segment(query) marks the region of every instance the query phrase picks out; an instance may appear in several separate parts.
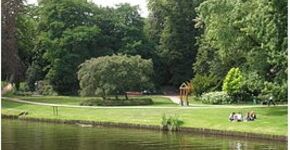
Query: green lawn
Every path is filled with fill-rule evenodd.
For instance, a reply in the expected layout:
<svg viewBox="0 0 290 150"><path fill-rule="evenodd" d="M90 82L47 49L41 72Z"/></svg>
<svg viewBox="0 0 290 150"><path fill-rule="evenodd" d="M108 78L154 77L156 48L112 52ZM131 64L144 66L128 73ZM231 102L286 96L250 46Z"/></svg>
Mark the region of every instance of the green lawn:
<svg viewBox="0 0 290 150"><path fill-rule="evenodd" d="M87 97L69 96L15 96L13 97L29 101L36 102L49 103L54 104L58 104L75 105L79 105L81 101L92 98L94 97ZM154 104L153 106L177 106L177 104L175 104L172 102L167 98L159 96L137 96L133 97L129 97L129 99L132 98L150 98L153 100ZM119 97L122 98L124 97Z"/></svg>
<svg viewBox="0 0 290 150"><path fill-rule="evenodd" d="M187 127L206 128L224 130L248 132L279 135L287 135L287 107L276 107L254 108L241 109L239 108L217 108L195 109L182 109L174 104L177 108L164 108L160 109L155 108L139 109L96 109L74 108L59 108L59 116L54 116L51 107L47 106L37 106L33 105L16 103L2 100L2 114L18 114L23 111L28 111L29 115L26 117L39 118L61 119L70 120L80 120L103 121L140 124L155 125L160 125L162 114L174 115L178 115L180 119L184 121L185 124L183 126ZM257 113L258 120L251 122L228 122L228 115L232 112L242 112L243 114L252 110ZM58 97L53 98L51 97L40 97L33 100L29 97L26 98L35 101L51 102L56 101L59 103L74 104L78 104L79 100L84 98L72 97ZM159 103L156 105L165 106L172 105L168 99L159 97L153 97L154 101ZM57 99L63 99L61 100L55 100Z"/></svg>

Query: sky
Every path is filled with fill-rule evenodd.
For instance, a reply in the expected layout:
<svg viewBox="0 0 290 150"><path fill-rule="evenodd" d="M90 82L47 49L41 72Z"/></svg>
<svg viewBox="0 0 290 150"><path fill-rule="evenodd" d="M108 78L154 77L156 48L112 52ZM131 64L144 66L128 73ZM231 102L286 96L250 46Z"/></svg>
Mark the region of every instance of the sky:
<svg viewBox="0 0 290 150"><path fill-rule="evenodd" d="M92 1L96 4L103 6L108 6L112 7L116 5L116 4L123 3L128 3L132 5L139 5L140 11L141 16L143 17L147 17L148 15L147 4L146 0L90 0ZM33 4L37 2L37 0L27 0L28 5L29 4Z"/></svg>

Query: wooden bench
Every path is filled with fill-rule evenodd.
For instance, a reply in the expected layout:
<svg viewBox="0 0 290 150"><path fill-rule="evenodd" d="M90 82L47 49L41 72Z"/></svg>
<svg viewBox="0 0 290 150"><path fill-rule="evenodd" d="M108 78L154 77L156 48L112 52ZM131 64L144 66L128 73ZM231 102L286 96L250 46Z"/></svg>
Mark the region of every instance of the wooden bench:
<svg viewBox="0 0 290 150"><path fill-rule="evenodd" d="M134 91L128 91L125 93L129 96L139 96L144 95L140 92Z"/></svg>

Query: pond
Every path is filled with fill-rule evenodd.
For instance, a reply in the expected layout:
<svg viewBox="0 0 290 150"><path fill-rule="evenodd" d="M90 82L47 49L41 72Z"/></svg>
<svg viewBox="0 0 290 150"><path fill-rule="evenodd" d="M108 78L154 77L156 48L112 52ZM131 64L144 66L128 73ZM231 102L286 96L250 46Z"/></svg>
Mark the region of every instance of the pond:
<svg viewBox="0 0 290 150"><path fill-rule="evenodd" d="M281 142L239 138L220 136L212 136L200 134L190 134L174 133L157 131L133 129L110 128L104 127L82 127L75 125L59 124L35 122L2 119L2 149L5 150L140 150L162 150L191 149L208 150L231 149L242 150L253 149L258 150L287 149L287 142Z"/></svg>

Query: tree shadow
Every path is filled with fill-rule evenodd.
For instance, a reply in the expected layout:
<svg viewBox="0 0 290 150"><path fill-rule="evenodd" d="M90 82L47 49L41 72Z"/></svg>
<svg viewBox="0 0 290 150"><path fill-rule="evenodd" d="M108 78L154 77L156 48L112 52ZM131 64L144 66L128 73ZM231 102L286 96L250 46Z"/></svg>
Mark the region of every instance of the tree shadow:
<svg viewBox="0 0 290 150"><path fill-rule="evenodd" d="M16 108L21 106L26 105L26 104L14 102L8 101L10 100L5 100L1 99L1 109L7 109Z"/></svg>
<svg viewBox="0 0 290 150"><path fill-rule="evenodd" d="M288 110L287 107L273 107L269 108L269 109L266 114L266 115L273 116L280 116L287 115L288 114Z"/></svg>

